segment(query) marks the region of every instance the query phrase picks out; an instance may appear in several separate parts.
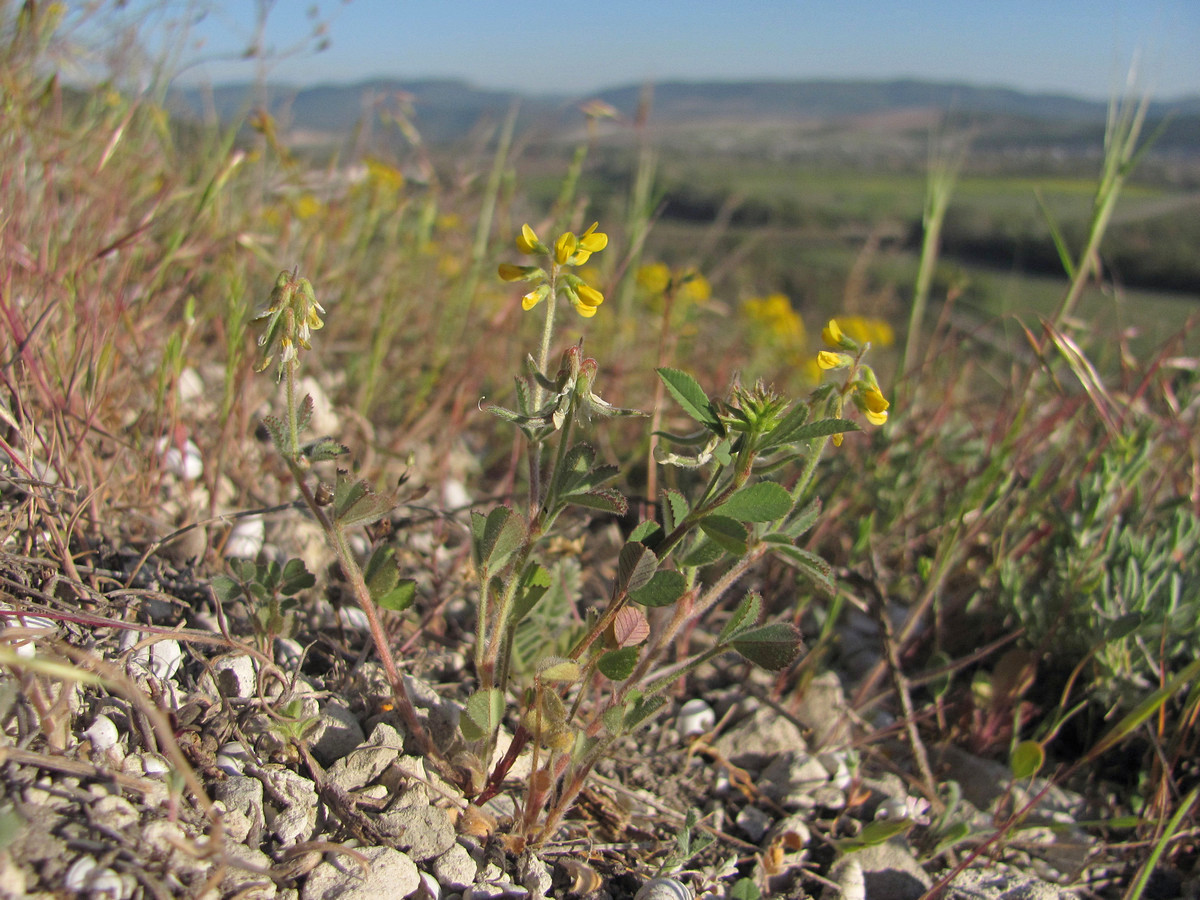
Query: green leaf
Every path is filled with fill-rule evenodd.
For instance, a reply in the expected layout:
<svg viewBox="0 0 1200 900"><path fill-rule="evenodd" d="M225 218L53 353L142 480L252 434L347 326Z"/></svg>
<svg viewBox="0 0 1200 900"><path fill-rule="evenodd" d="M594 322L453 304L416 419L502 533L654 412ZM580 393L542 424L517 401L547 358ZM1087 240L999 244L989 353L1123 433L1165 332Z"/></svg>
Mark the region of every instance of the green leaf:
<svg viewBox="0 0 1200 900"><path fill-rule="evenodd" d="M500 569L520 546L525 536L525 529L520 517L511 508L502 506L494 509L485 517L477 513L472 512L472 532L477 565L488 572Z"/></svg>
<svg viewBox="0 0 1200 900"><path fill-rule="evenodd" d="M629 599L639 605L646 607L664 607L675 603L684 594L687 584L686 578L682 573L672 570L658 570L641 588L629 591Z"/></svg>
<svg viewBox="0 0 1200 900"><path fill-rule="evenodd" d="M730 641L731 647L752 663L770 671L779 671L790 665L797 655L801 646L801 637L797 628L791 624L779 623L752 628L737 635Z"/></svg>
<svg viewBox="0 0 1200 900"><path fill-rule="evenodd" d="M760 451L764 452L779 446L792 442L794 433L806 423L810 410L807 404L798 404L789 411L763 439L760 445Z"/></svg>
<svg viewBox="0 0 1200 900"><path fill-rule="evenodd" d="M788 443L795 443L838 433L852 432L861 430L860 426L851 420L836 418L830 418L809 423L798 428L790 438Z"/></svg>
<svg viewBox="0 0 1200 900"><path fill-rule="evenodd" d="M600 658L597 664L598 669L608 678L613 681L622 681L629 677L633 672L637 662L640 648L636 646L631 646L605 652Z"/></svg>
<svg viewBox="0 0 1200 900"><path fill-rule="evenodd" d="M344 527L369 524L379 520L389 513L394 505L390 499L376 493L365 479L354 481L344 476L339 476L335 489L332 507L334 519Z"/></svg>
<svg viewBox="0 0 1200 900"><path fill-rule="evenodd" d="M539 661L537 668L537 678L543 682L560 683L574 683L580 680L582 673L582 669L579 663L573 660L560 657L548 657Z"/></svg>
<svg viewBox="0 0 1200 900"><path fill-rule="evenodd" d="M416 591L416 581L412 579L402 579L388 592L376 598L376 603L381 608L399 612L408 608L414 600Z"/></svg>
<svg viewBox="0 0 1200 900"><path fill-rule="evenodd" d="M308 428L311 422L314 413L315 405L314 401L311 395L306 394L297 410L297 432L303 432Z"/></svg>
<svg viewBox="0 0 1200 900"><path fill-rule="evenodd" d="M229 603L241 597L242 591L240 584L236 581L228 576L224 575L218 575L213 577L210 583L212 589L217 598L224 603Z"/></svg>
<svg viewBox="0 0 1200 900"><path fill-rule="evenodd" d="M321 438L305 445L300 452L311 462L319 462L337 458L350 452L348 447L330 438Z"/></svg>
<svg viewBox="0 0 1200 900"><path fill-rule="evenodd" d="M460 719L460 728L465 739L469 741L481 740L493 734L499 727L503 713L504 702L502 690L496 688L476 691L467 701L464 714Z"/></svg>
<svg viewBox="0 0 1200 900"><path fill-rule="evenodd" d="M707 537L701 536L684 556L682 562L682 566L690 568L698 568L715 562L721 558L724 552L721 547Z"/></svg>
<svg viewBox="0 0 1200 900"><path fill-rule="evenodd" d="M810 579L816 587L830 595L834 594L836 590L832 575L832 567L825 559L810 551L787 544L772 543L771 550L784 561L791 564Z"/></svg>
<svg viewBox="0 0 1200 900"><path fill-rule="evenodd" d="M602 715L602 721L605 729L609 735L616 736L622 733L625 718L628 708L627 704L620 704L606 708Z"/></svg>
<svg viewBox="0 0 1200 900"><path fill-rule="evenodd" d="M673 531L677 525L685 519L689 511L689 507L687 501L679 491L672 489L666 489L664 493L663 511L664 527L667 532Z"/></svg>
<svg viewBox="0 0 1200 900"><path fill-rule="evenodd" d="M308 571L303 560L296 558L292 558L284 565L281 576L280 590L282 594L289 596L312 587L317 583L314 575Z"/></svg>
<svg viewBox="0 0 1200 900"><path fill-rule="evenodd" d="M628 510L628 502L622 494L612 489L597 490L571 494L563 498L565 502L577 505L585 508L598 510L611 513L618 516L624 516Z"/></svg>
<svg viewBox="0 0 1200 900"><path fill-rule="evenodd" d="M872 822L866 825L856 837L833 841L837 847L844 852L882 844L911 828L913 824L911 820L903 818L901 819L885 819Z"/></svg>
<svg viewBox="0 0 1200 900"><path fill-rule="evenodd" d="M395 587L399 580L399 573L394 557L394 547L382 546L376 549L368 561L363 573L365 581L372 597L378 602L379 598L388 593Z"/></svg>
<svg viewBox="0 0 1200 900"><path fill-rule="evenodd" d="M768 522L783 518L791 510L791 497L788 491L775 482L762 481L745 487L735 493L714 512L744 522Z"/></svg>
<svg viewBox="0 0 1200 900"><path fill-rule="evenodd" d="M549 572L543 567L536 563L529 563L522 574L513 604L511 616L511 622L515 625L531 611L547 592L552 584Z"/></svg>
<svg viewBox="0 0 1200 900"><path fill-rule="evenodd" d="M663 367L656 370L670 393L688 415L702 424L711 431L718 434L724 434L724 429L719 420L715 407L699 384L691 375L676 369Z"/></svg>
<svg viewBox="0 0 1200 900"><path fill-rule="evenodd" d="M1106 642L1114 642L1119 641L1136 631L1141 625L1144 617L1138 612L1131 612L1119 617L1109 625L1105 636Z"/></svg>
<svg viewBox="0 0 1200 900"><path fill-rule="evenodd" d="M735 519L720 515L710 515L700 521L700 527L706 536L723 549L736 556L743 556L747 551L747 544L749 537L749 532L742 524Z"/></svg>
<svg viewBox="0 0 1200 900"><path fill-rule="evenodd" d="M1014 748L1010 758L1010 768L1015 779L1022 779L1033 778L1041 769L1045 760L1045 753L1041 743L1033 740L1020 741Z"/></svg>
<svg viewBox="0 0 1200 900"><path fill-rule="evenodd" d="M666 698L659 695L655 695L648 697L639 697L628 706L623 725L625 730L633 730L649 720L666 702Z"/></svg>
<svg viewBox="0 0 1200 900"><path fill-rule="evenodd" d="M792 539L789 544L808 531L816 523L821 511L821 500L813 499L804 509L792 515L785 523L780 532Z"/></svg>
<svg viewBox="0 0 1200 900"><path fill-rule="evenodd" d="M617 577L617 593L633 592L645 586L652 578L657 568L658 560L646 546L638 542L630 541L623 546L619 555Z"/></svg>
<svg viewBox="0 0 1200 900"><path fill-rule="evenodd" d="M740 878L731 888L728 897L732 900L761 900L761 892L752 878Z"/></svg>
<svg viewBox="0 0 1200 900"><path fill-rule="evenodd" d="M718 636L718 644L725 644L740 631L755 626L760 618L762 608L761 597L755 591L748 592L731 615Z"/></svg>
<svg viewBox="0 0 1200 900"><path fill-rule="evenodd" d="M663 531L657 522L650 520L643 520L630 533L628 540L632 542L639 542L653 549L663 536Z"/></svg>

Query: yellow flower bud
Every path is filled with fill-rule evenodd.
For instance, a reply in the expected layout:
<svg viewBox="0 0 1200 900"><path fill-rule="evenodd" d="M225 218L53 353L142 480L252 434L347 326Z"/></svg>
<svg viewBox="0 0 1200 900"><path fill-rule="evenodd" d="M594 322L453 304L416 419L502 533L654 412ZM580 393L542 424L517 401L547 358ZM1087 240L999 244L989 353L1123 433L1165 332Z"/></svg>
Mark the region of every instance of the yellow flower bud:
<svg viewBox="0 0 1200 900"><path fill-rule="evenodd" d="M835 319L831 319L828 324L822 331L822 338L828 346L836 349L840 349L843 334Z"/></svg>
<svg viewBox="0 0 1200 900"><path fill-rule="evenodd" d="M526 311L530 310L547 297L550 291L550 286L547 284L543 284L534 290L526 294L522 298L522 308Z"/></svg>
<svg viewBox="0 0 1200 900"><path fill-rule="evenodd" d="M604 298L602 293L594 288L586 284L581 284L576 288L576 292L582 304L594 308L598 306L603 302Z"/></svg>
<svg viewBox="0 0 1200 900"><path fill-rule="evenodd" d="M828 370L842 368L850 364L850 359L844 354L823 350L818 353L817 362L821 369Z"/></svg>
<svg viewBox="0 0 1200 900"><path fill-rule="evenodd" d="M525 274L525 267L520 266L508 263L501 263L498 269L498 273L500 278L505 281L510 282L521 280Z"/></svg>

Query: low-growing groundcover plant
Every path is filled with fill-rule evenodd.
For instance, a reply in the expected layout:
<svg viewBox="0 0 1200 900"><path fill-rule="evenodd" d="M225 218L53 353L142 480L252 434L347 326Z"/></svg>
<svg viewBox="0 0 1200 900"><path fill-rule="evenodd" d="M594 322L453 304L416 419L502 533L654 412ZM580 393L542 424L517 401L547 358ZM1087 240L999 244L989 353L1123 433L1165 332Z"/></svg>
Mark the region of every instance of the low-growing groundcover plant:
<svg viewBox="0 0 1200 900"><path fill-rule="evenodd" d="M718 611L747 569L771 554L795 567L828 594L834 590L829 564L796 543L818 520L820 504L814 496L816 466L827 443L839 444L858 424L844 416L851 405L875 426L887 422L889 405L861 346L831 321L822 334L829 348L818 355L820 368L844 373L840 383L823 384L804 402L793 402L763 385L734 385L724 399L711 399L694 378L679 369L659 368L658 376L697 429L688 435L661 433L660 463L697 470L694 491L664 490L658 516L637 522L617 555L615 576L604 604L584 608L580 595L565 590L544 549L557 535L555 524L572 508L623 516L630 510L627 498L608 484L618 478L619 467L598 461L596 446L580 438L596 418L640 415L613 405L597 395L600 367L578 344L565 349L555 373L547 365L554 342L557 304L565 299L585 319L596 315L604 296L572 271L609 243L597 222L580 235L563 231L549 247L525 224L516 247L536 264L499 266L501 279L529 284L521 307L545 310L540 348L517 380L517 409L489 408L523 433L528 461L527 501L471 513L472 557L479 582L473 662L478 686L467 701L461 723L462 748L436 747L417 718L375 607L400 611L412 600L411 582L401 582L384 543L360 569L348 542L347 528L372 524L390 512L390 503L341 469L331 484L311 479L312 466L336 459L347 449L329 437L301 442L314 402L295 393L300 356L325 322L311 282L292 273L280 273L263 321L261 370L278 358L277 379L285 384L285 416L267 419L267 427L310 511L322 527L365 614L403 722L442 767L452 761L464 791L480 805L497 794L519 754L532 756L520 814L509 833L509 848L520 852L550 841L597 763L624 736L647 722L665 704L665 689L715 656L731 651L776 672L792 664L801 646L799 631L791 623L764 623L762 599L749 592L730 611L713 644L684 661L663 667L661 657L683 630ZM489 770L513 697L518 725L502 758ZM526 620L537 621L541 653L518 650L519 631Z"/></svg>

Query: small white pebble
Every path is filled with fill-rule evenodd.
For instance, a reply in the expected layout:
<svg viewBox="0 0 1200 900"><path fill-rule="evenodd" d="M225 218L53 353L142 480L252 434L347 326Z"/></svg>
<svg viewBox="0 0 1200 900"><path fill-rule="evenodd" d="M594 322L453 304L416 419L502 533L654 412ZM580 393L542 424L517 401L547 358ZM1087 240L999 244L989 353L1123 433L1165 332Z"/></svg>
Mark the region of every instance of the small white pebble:
<svg viewBox="0 0 1200 900"><path fill-rule="evenodd" d="M262 517L254 516L239 519L232 529L224 547L224 556L232 558L256 559L259 553L263 549L265 537L264 523Z"/></svg>
<svg viewBox="0 0 1200 900"><path fill-rule="evenodd" d="M250 758L243 744L235 741L224 744L219 750L215 760L216 767L227 774L232 775L243 775L245 762Z"/></svg>
<svg viewBox="0 0 1200 900"><path fill-rule="evenodd" d="M68 890L79 893L86 890L89 896L97 897L120 898L126 896L126 886L118 874L107 867L98 871L98 863L91 857L80 857L68 869L64 877L64 885Z"/></svg>
<svg viewBox="0 0 1200 900"><path fill-rule="evenodd" d="M94 749L100 752L104 752L116 745L120 737L119 730L111 718L105 715L98 715L88 729L84 732L84 736L90 741Z"/></svg>
<svg viewBox="0 0 1200 900"><path fill-rule="evenodd" d="M167 762L157 755L147 753L142 756L143 770L145 774L151 776L164 774L170 770Z"/></svg>
<svg viewBox="0 0 1200 900"><path fill-rule="evenodd" d="M159 439L157 446L157 451L162 458L164 467L173 474L184 479L193 481L199 478L203 472L203 459L197 445L190 439L186 441L181 451L179 446L165 437Z"/></svg>
<svg viewBox="0 0 1200 900"><path fill-rule="evenodd" d="M686 738L705 733L712 729L715 723L715 714L711 707L702 699L693 699L686 702L680 707L676 721L676 728L680 735Z"/></svg>

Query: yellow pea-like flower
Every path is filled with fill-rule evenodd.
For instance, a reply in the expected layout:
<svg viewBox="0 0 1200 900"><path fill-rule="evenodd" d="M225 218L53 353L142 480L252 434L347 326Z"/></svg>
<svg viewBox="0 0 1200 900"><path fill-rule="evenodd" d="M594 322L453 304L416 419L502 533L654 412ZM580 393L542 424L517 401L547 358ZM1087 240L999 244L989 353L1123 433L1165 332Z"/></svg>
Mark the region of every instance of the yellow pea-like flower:
<svg viewBox="0 0 1200 900"><path fill-rule="evenodd" d="M517 247L520 252L526 255L534 255L539 252L540 242L536 234L529 224L523 224L521 233L516 240Z"/></svg>
<svg viewBox="0 0 1200 900"><path fill-rule="evenodd" d="M555 262L560 265L566 265L575 254L578 247L578 240L575 234L569 232L565 232L556 240L554 250Z"/></svg>
<svg viewBox="0 0 1200 900"><path fill-rule="evenodd" d="M851 361L846 354L823 350L818 353L817 362L820 368L826 370L838 369L850 365Z"/></svg>

